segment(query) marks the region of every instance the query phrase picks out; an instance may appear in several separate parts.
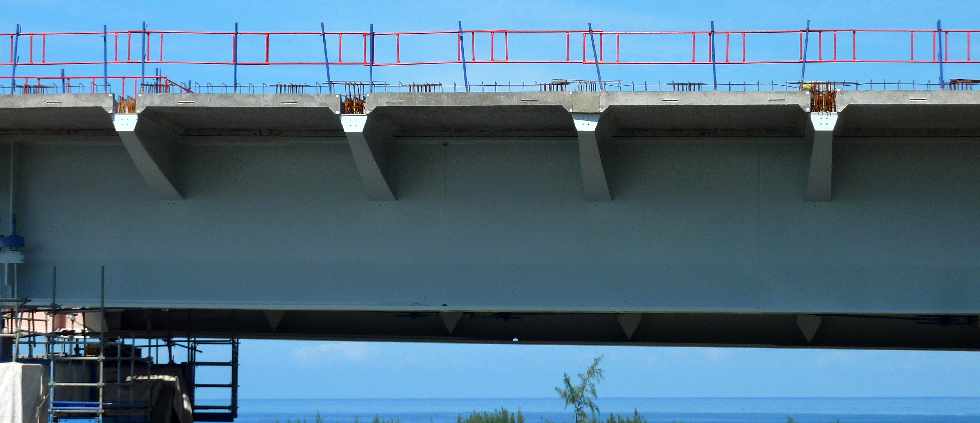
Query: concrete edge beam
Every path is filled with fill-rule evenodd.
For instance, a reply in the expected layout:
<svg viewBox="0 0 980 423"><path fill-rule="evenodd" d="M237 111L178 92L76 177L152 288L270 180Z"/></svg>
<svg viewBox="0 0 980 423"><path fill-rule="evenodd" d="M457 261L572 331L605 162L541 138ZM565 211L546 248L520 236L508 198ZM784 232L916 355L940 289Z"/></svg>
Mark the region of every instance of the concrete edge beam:
<svg viewBox="0 0 980 423"><path fill-rule="evenodd" d="M849 105L864 106L872 105L879 106L928 105L980 105L980 92L974 91L957 91L953 90L931 91L914 90L910 91L899 91L842 91L838 93L837 98L838 110L842 109Z"/></svg>
<svg viewBox="0 0 980 423"><path fill-rule="evenodd" d="M142 94L137 101L137 112L141 112L147 108L161 107L204 108L248 108L271 107L314 108L327 108L334 113L339 113L339 96L332 94L313 95L307 94L214 94L185 93L181 94Z"/></svg>
<svg viewBox="0 0 980 423"><path fill-rule="evenodd" d="M600 111L604 111L610 107L693 106L719 107L728 106L780 106L795 105L805 110L809 105L809 96L804 92L775 91L773 92L612 92L603 92L600 98Z"/></svg>
<svg viewBox="0 0 980 423"><path fill-rule="evenodd" d="M0 108L13 108L17 109L30 108L70 108L99 107L109 113L115 112L115 100L111 94L45 94L43 95L26 95L0 96Z"/></svg>
<svg viewBox="0 0 980 423"><path fill-rule="evenodd" d="M594 92L528 92L484 93L375 93L368 96L366 102L366 109L368 113L379 107L490 107L513 106L561 106L571 112L594 113L600 112L600 93Z"/></svg>
<svg viewBox="0 0 980 423"><path fill-rule="evenodd" d="M368 115L340 115L341 124L350 147L356 168L360 176L368 198L375 201L394 201L396 197L386 176L385 141L390 138L389 134L374 125L369 125Z"/></svg>
<svg viewBox="0 0 980 423"><path fill-rule="evenodd" d="M167 124L136 114L114 114L113 119L113 125L125 149L131 158L138 171L152 190L165 200L178 200L184 198L176 185L175 172L176 165L175 160L177 144L177 131Z"/></svg>
<svg viewBox="0 0 980 423"><path fill-rule="evenodd" d="M573 124L576 131L579 157L579 164L585 198L590 201L609 201L613 199L608 183L602 155L603 144L609 141L609 123L602 119L602 128L600 128L601 115L597 113L572 113Z"/></svg>
<svg viewBox="0 0 980 423"><path fill-rule="evenodd" d="M807 135L812 144L806 191L806 199L810 201L830 201L832 196L833 151L834 129L838 121L839 113L810 113L808 122Z"/></svg>

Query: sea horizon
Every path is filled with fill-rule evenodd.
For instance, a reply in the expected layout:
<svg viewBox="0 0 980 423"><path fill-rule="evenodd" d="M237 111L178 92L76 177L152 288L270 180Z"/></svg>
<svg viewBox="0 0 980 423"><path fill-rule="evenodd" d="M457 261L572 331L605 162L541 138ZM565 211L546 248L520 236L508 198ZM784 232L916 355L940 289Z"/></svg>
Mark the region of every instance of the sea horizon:
<svg viewBox="0 0 980 423"><path fill-rule="evenodd" d="M649 423L785 423L790 416L798 423L962 423L980 421L980 396L923 396L919 397L599 397L600 419L612 414L620 415L638 413ZM303 421L312 422L318 414L324 423L366 423L377 417L384 423L455 423L458 417L474 412L506 409L512 412L520 411L527 423L573 423L572 413L559 398L532 398L295 398L241 399L240 404L240 418L236 421L245 423Z"/></svg>
<svg viewBox="0 0 980 423"><path fill-rule="evenodd" d="M933 398L950 399L980 399L980 394L974 396L952 395L912 395L859 396L793 395L751 396L726 396L722 395L716 396L686 396L682 395L674 396L605 396L604 399L929 399ZM495 400L499 399L508 400L558 400L555 396L499 396L432 397L310 397L240 397L239 400ZM198 396L202 399L221 399L217 397L208 397Z"/></svg>

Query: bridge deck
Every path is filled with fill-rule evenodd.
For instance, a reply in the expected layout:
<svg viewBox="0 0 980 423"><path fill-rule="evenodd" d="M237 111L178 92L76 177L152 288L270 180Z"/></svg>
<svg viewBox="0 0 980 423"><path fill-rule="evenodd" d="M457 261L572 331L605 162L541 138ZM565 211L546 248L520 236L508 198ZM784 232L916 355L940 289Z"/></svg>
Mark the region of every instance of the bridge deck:
<svg viewBox="0 0 980 423"><path fill-rule="evenodd" d="M113 116L109 95L0 97L0 136L16 142L14 182L18 230L28 241L18 284L36 305L51 302L52 268L58 267L57 302L71 307L97 304L100 266L106 266L108 306L136 310L119 315L118 327L142 327L165 309L214 317L214 332L236 331L257 336L428 339L499 342L513 334L528 342L606 342L970 348L980 345L975 316L980 314L980 219L980 92L841 92L835 121L817 121L805 93L611 93L375 94L368 97L365 116L338 115L339 99L333 96L145 95L138 100L138 114ZM9 151L0 151L0 195L7 195ZM336 319L344 328L301 323L302 319ZM803 336L811 316L820 316L816 337ZM639 318L635 341L623 334ZM162 328L172 317L155 317L153 327ZM446 320L458 322L460 332L447 331Z"/></svg>

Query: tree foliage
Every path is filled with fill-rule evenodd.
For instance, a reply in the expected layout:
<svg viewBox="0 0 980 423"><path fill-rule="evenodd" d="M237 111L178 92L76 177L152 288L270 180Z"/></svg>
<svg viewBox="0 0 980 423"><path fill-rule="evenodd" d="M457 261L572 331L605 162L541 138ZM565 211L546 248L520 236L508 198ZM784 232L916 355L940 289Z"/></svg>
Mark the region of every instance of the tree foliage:
<svg viewBox="0 0 980 423"><path fill-rule="evenodd" d="M603 378L603 371L600 366L603 356L594 357L592 364L584 372L577 375L578 381L574 383L566 372L563 377L562 385L555 388L560 397L564 400L566 408L570 406L574 409L576 423L586 423L597 420L599 409L597 403L597 385Z"/></svg>

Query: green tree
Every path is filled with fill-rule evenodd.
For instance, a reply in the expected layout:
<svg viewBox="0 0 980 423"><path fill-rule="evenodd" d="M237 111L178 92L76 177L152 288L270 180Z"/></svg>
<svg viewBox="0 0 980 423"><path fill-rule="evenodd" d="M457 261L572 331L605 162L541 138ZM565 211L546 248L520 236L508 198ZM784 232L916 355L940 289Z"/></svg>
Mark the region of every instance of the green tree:
<svg viewBox="0 0 980 423"><path fill-rule="evenodd" d="M563 377L562 385L555 388L560 397L564 400L566 408L570 405L574 410L576 423L586 423L597 420L599 409L596 403L597 399L597 385L603 378L603 371L600 366L603 356L594 357L592 364L584 372L577 375L578 383L573 383L571 378L566 372Z"/></svg>

